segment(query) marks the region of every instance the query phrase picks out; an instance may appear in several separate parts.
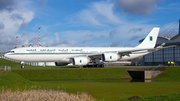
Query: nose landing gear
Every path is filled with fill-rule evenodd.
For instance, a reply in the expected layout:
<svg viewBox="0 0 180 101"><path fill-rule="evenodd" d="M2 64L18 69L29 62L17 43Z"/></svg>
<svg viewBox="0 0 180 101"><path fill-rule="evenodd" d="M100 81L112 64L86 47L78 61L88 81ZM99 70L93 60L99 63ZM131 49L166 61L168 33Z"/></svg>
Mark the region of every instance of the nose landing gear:
<svg viewBox="0 0 180 101"><path fill-rule="evenodd" d="M23 60L21 63L21 68L24 69L25 67Z"/></svg>

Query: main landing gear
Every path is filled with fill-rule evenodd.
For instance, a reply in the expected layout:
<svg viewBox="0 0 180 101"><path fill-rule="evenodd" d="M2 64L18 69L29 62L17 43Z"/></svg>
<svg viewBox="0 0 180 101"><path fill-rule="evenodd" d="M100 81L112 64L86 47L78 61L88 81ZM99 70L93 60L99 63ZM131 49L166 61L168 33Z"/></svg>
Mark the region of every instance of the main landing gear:
<svg viewBox="0 0 180 101"><path fill-rule="evenodd" d="M93 68L99 68L97 67L101 68L104 68L104 63L102 62L98 64L95 62L93 63L89 63L89 64L82 67L86 68L90 67Z"/></svg>

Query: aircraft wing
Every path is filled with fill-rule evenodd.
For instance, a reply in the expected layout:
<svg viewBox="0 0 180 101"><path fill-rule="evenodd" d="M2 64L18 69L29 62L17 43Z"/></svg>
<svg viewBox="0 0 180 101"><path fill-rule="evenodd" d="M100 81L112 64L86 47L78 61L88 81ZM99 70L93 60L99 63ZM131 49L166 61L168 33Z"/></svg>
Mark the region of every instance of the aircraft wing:
<svg viewBox="0 0 180 101"><path fill-rule="evenodd" d="M150 52L155 51L158 49L162 49L165 44L166 43L162 43L162 44L155 48L135 48L130 50L128 49L124 50L110 51L102 53L91 54L87 55L87 56L91 58L92 57L101 57L102 54L107 53L117 53L121 55L128 55L133 53L142 52L152 51Z"/></svg>
<svg viewBox="0 0 180 101"><path fill-rule="evenodd" d="M81 55L70 57L67 58L71 59L75 57L88 57L92 59L101 59L102 54L107 53L117 53L121 55L127 55L131 54L135 52L143 52L147 51L145 52L149 51L153 51L156 49L152 48L143 48L145 49L141 48L137 48L133 49L129 50L130 49L124 50L110 51L101 53L97 53L84 55Z"/></svg>
<svg viewBox="0 0 180 101"><path fill-rule="evenodd" d="M124 50L110 51L102 53L91 54L87 55L86 56L92 59L101 59L102 55L102 54L107 53L116 53L120 55L121 56L125 56L125 55L129 56L129 54L134 54L148 52L152 52L157 50L154 48L147 48L141 49L143 48L136 48L138 49L134 49L128 50L130 49Z"/></svg>

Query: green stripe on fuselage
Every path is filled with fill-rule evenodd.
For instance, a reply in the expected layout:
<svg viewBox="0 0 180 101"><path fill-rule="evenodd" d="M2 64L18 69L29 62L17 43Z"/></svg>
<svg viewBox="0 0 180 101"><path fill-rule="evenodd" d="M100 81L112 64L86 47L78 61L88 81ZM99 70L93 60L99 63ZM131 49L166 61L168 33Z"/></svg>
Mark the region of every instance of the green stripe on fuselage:
<svg viewBox="0 0 180 101"><path fill-rule="evenodd" d="M22 55L26 54L28 55L33 54L31 55L35 54L37 55L38 54L96 54L94 53L14 53L9 55L20 55L24 54Z"/></svg>
<svg viewBox="0 0 180 101"><path fill-rule="evenodd" d="M57 54L97 54L95 53L14 53L12 54L8 54L11 55L36 55L40 54L39 55L45 54L49 55L48 54L50 55ZM148 51L146 52L134 52L131 54L139 54L144 53L148 53Z"/></svg>

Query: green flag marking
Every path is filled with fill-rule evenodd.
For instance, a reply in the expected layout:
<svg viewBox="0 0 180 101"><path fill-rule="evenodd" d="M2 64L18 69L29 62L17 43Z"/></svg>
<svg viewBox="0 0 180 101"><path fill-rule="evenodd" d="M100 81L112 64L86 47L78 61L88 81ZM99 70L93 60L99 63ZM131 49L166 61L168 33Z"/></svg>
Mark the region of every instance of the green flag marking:
<svg viewBox="0 0 180 101"><path fill-rule="evenodd" d="M152 35L151 37L150 35L150 41L154 40L153 39Z"/></svg>

